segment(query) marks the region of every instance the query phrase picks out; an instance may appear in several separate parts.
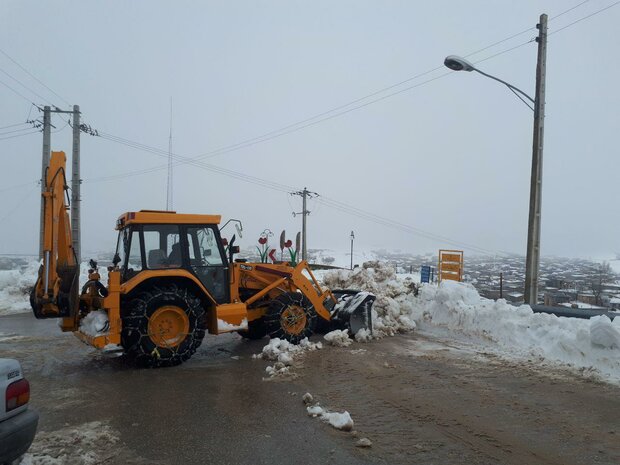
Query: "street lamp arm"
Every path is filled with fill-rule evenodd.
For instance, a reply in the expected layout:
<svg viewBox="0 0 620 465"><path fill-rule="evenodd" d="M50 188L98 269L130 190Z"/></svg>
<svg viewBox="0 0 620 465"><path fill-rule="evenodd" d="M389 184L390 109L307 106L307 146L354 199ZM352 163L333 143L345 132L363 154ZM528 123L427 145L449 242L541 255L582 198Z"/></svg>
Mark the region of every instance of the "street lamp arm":
<svg viewBox="0 0 620 465"><path fill-rule="evenodd" d="M487 77L497 81L505 85L511 90L522 95L528 99L528 100L534 104L535 104L535 100L528 95L528 94L516 87L503 80L491 75L484 72L476 68L473 68L473 70Z"/></svg>

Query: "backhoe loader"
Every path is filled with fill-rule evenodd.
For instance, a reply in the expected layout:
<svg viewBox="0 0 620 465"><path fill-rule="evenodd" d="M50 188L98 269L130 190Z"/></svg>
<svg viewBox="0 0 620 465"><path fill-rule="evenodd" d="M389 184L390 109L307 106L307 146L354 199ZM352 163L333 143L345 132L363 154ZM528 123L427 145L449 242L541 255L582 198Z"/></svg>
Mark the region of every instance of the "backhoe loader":
<svg viewBox="0 0 620 465"><path fill-rule="evenodd" d="M373 294L323 289L304 260L292 267L287 263L250 263L233 257L239 250L233 237L229 245L220 235L220 215L179 214L174 212L145 210L124 213L117 219L118 241L112 265L108 267L108 283L105 287L100 279L97 263L91 259L88 280L79 290L80 267L73 247L66 195L65 152L52 152L42 195L44 210L43 235L44 243L42 264L29 300L36 318L60 318L61 331L70 331L85 343L108 352L120 353L138 366L157 367L177 365L190 358L200 345L207 331L212 334L235 331L247 338L277 337L296 343L313 334L318 328L349 329L351 336L362 328L372 331L371 309L374 299Z"/></svg>

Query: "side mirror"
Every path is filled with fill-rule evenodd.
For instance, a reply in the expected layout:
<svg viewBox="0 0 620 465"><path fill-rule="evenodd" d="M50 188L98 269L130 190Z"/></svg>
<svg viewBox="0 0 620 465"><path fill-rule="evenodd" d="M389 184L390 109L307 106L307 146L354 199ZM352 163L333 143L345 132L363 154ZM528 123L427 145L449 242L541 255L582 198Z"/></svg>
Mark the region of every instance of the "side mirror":
<svg viewBox="0 0 620 465"><path fill-rule="evenodd" d="M240 247L238 246L232 246L231 249L231 253L234 254L238 254L240 251Z"/></svg>
<svg viewBox="0 0 620 465"><path fill-rule="evenodd" d="M114 257L112 262L114 266L117 266L121 261L121 259L118 253L115 253Z"/></svg>

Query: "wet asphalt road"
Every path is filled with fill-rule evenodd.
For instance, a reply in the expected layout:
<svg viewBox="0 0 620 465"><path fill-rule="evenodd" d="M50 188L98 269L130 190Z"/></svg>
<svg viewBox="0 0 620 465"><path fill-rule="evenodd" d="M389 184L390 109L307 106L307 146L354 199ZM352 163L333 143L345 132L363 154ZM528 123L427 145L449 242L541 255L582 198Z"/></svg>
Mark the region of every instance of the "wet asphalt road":
<svg viewBox="0 0 620 465"><path fill-rule="evenodd" d="M298 384L287 382L262 381L266 361L252 360L251 355L259 352L267 341L246 341L235 335L209 336L191 360L178 367L162 369L136 369L126 366L120 358L105 358L76 339L73 335L61 333L53 320L35 320L30 314L0 317L0 332L5 335L4 341L0 337L0 357L19 358L32 387L32 404L41 414L39 430L48 432L93 421L102 421L110 425L122 441L114 446L120 454L105 463L134 463L195 464L215 463L226 464L252 463L256 464L291 463L323 464L328 463L349 464L372 463L354 446L350 434L338 431L306 415Z"/></svg>
<svg viewBox="0 0 620 465"><path fill-rule="evenodd" d="M32 387L32 405L41 412L40 431L31 451L54 457L67 453L66 465L82 464L84 451L95 453L95 464L328 464L418 464L543 465L620 464L620 387L565 370L542 365L534 361L507 359L464 339L447 339L420 331L345 348L331 347L307 354L293 370L298 378L263 381L267 361L251 359L267 341L245 341L236 335L208 336L195 356L180 367L152 370L128 368L119 358L109 359L78 341L72 334L61 334L54 321L38 321L26 314L0 318L0 355L20 359ZM300 397L308 391L330 410L350 411L358 434L339 431L307 415ZM110 429L117 443L102 434L98 440L78 435L75 431ZM355 448L357 438L366 436L374 442L371 449Z"/></svg>

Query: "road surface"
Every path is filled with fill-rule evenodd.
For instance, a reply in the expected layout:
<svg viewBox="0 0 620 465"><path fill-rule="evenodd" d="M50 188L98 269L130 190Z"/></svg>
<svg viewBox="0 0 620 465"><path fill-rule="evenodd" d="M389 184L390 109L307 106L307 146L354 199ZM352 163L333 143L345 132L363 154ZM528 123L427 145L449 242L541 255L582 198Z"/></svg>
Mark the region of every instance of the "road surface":
<svg viewBox="0 0 620 465"><path fill-rule="evenodd" d="M63 463L202 464L270 464L283 463L328 464L620 464L620 388L561 371L503 359L472 346L417 332L345 348L329 347L305 355L293 370L295 375L284 379L264 380L267 361L251 359L267 341L245 341L236 335L208 336L193 359L179 367L153 370L129 368L119 358L107 359L69 334L62 334L53 320L39 321L27 314L0 317L0 356L20 359L32 388L32 405L41 412L39 433L31 450L34 464L44 458L59 457ZM306 414L301 396L308 391L324 406L335 411L349 410L355 423L353 432L341 432ZM356 441L364 436L372 441L371 448L357 448Z"/></svg>

